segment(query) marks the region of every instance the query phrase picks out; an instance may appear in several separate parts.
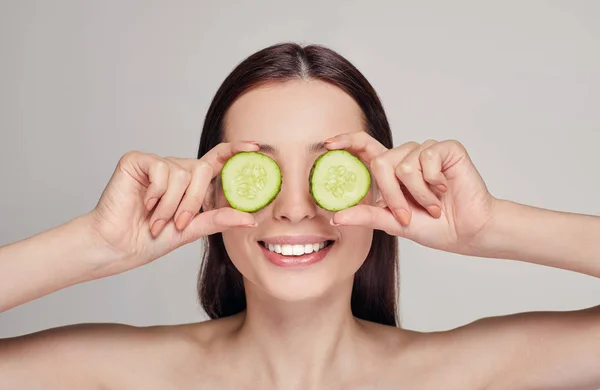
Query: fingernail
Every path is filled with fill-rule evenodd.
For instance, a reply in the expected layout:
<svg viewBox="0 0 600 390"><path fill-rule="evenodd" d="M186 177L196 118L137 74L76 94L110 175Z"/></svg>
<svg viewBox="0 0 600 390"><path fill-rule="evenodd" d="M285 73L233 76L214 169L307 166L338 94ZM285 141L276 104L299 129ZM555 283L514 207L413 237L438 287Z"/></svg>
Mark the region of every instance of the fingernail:
<svg viewBox="0 0 600 390"><path fill-rule="evenodd" d="M427 211L435 218L439 218L441 215L441 209L439 206L435 205L430 205L426 207Z"/></svg>
<svg viewBox="0 0 600 390"><path fill-rule="evenodd" d="M330 225L333 226L340 226L340 225L334 222L333 219L334 218L330 219Z"/></svg>
<svg viewBox="0 0 600 390"><path fill-rule="evenodd" d="M434 187L441 192L445 192L447 189L447 187L446 186L442 184L439 184Z"/></svg>
<svg viewBox="0 0 600 390"><path fill-rule="evenodd" d="M256 221L255 222L248 224L242 224L241 227L254 227L258 226L258 225Z"/></svg>
<svg viewBox="0 0 600 390"><path fill-rule="evenodd" d="M409 223L411 218L409 213L408 210L404 209L396 209L394 212L399 221L403 226L407 226Z"/></svg>
<svg viewBox="0 0 600 390"><path fill-rule="evenodd" d="M181 214L178 217L176 221L176 226L179 230L183 230L187 225L192 217L192 213L188 211L186 211Z"/></svg>
<svg viewBox="0 0 600 390"><path fill-rule="evenodd" d="M148 200L146 206L147 210L151 210L156 204L158 200L158 198L152 198Z"/></svg>
<svg viewBox="0 0 600 390"><path fill-rule="evenodd" d="M255 145L256 146L260 146L260 143L259 143L255 141L243 141L249 144Z"/></svg>
<svg viewBox="0 0 600 390"><path fill-rule="evenodd" d="M151 232L154 237L157 237L160 232L164 227L166 225L166 221L162 220L156 220L153 224L151 228Z"/></svg>

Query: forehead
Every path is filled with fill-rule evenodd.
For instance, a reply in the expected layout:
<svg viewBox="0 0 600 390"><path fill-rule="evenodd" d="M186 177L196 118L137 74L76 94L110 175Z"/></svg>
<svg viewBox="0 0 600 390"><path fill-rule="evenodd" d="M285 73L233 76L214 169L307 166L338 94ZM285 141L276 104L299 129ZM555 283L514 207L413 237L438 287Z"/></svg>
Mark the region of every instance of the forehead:
<svg viewBox="0 0 600 390"><path fill-rule="evenodd" d="M273 144L318 142L341 133L363 131L362 111L354 99L341 89L325 82L314 80L294 80L262 86L243 94L229 109L225 119L225 141L249 140Z"/></svg>

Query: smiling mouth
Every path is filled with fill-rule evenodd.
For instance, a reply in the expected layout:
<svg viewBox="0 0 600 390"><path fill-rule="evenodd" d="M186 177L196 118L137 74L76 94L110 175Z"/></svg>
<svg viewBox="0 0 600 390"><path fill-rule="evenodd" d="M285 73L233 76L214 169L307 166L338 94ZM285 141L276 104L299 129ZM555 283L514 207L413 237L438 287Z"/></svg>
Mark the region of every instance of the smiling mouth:
<svg viewBox="0 0 600 390"><path fill-rule="evenodd" d="M269 251L285 256L301 256L312 253L318 252L332 245L333 245L334 241L330 240L306 244L276 244L266 243L262 241L259 241L259 244Z"/></svg>

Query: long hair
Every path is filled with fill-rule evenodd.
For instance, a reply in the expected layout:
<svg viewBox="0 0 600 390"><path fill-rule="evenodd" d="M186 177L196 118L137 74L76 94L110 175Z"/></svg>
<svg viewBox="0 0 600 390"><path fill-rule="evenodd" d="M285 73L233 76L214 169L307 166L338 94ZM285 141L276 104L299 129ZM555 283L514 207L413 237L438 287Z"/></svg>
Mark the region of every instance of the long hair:
<svg viewBox="0 0 600 390"><path fill-rule="evenodd" d="M282 82L294 79L313 79L329 83L340 88L353 97L362 110L365 130L387 148L393 147L391 130L379 97L367 79L346 59L331 49L318 45L303 46L293 43L282 43L265 48L251 55L239 64L226 78L214 96L205 118L198 151L198 159L223 140L223 120L228 109L243 93L267 83ZM351 298L351 308L354 316L360 319L398 327L397 303L398 287L397 239L380 230L374 230L371 248L363 264L355 274ZM239 313L246 308L243 278L230 259L225 248L222 235L218 233L205 238L205 253L198 280L199 301L209 317L214 319Z"/></svg>

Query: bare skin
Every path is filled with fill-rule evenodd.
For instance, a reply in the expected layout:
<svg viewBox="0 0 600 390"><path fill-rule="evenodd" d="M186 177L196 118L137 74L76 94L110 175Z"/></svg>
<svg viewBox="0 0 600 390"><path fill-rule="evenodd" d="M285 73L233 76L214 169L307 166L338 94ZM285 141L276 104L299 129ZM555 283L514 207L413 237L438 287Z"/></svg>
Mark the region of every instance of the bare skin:
<svg viewBox="0 0 600 390"><path fill-rule="evenodd" d="M5 310L77 283L122 273L160 257L177 248L212 233L223 232L229 255L245 278L248 310L235 316L196 324L143 328L121 325L75 325L0 341L0 388L40 389L376 389L600 389L600 311L594 308L568 313L531 313L484 319L447 332L422 333L361 321L352 316L349 303L353 274L362 263L373 228L436 249L472 256L517 260L600 276L600 218L545 210L491 197L462 144L455 141L406 143L389 151L361 129L360 110L344 92L319 82L297 81L249 92L230 109L226 139L201 160L168 158L136 152L124 155L94 211L58 227L0 249L0 310ZM307 194L305 175L319 152L301 146L323 142L322 148L351 150L370 166L375 184L373 191L357 206L334 214L318 208ZM226 159L238 151L264 149L266 143L288 179L272 205L252 215L229 209L214 178ZM326 259L301 273L287 274L265 263L256 241L275 232L328 235L336 241ZM202 204L206 212L185 217L185 211L199 210ZM281 124L290 128L282 135Z"/></svg>
<svg viewBox="0 0 600 390"><path fill-rule="evenodd" d="M139 328L121 325L77 325L43 332L14 340L4 340L2 347L2 385L7 388L48 389L58 388L115 389L134 388L157 389L241 389L268 388L386 389L407 388L432 389L485 389L570 388L593 389L597 387L592 371L597 367L597 352L591 351L583 335L564 337L564 333L585 330L597 314L582 312L578 314L563 314L553 313L490 319L468 325L461 329L431 334L423 334L356 320L354 342L341 346L337 355L322 368L318 382L303 380L285 384L275 383L262 361L259 348L237 344L244 315L197 324L163 327ZM556 341L551 347L543 344L547 339ZM549 356L541 356L542 352L555 352ZM577 388L569 384L583 384Z"/></svg>

